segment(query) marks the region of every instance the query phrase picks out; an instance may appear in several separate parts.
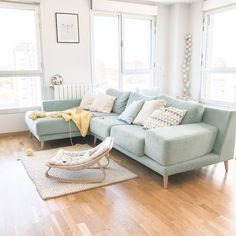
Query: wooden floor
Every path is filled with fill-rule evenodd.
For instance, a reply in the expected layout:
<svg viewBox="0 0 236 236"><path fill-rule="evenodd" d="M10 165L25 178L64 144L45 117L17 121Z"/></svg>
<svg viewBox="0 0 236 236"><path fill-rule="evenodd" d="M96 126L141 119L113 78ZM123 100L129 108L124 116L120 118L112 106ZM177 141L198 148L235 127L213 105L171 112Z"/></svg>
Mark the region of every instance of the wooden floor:
<svg viewBox="0 0 236 236"><path fill-rule="evenodd" d="M38 143L26 133L0 137L0 236L23 235L46 235L99 235L103 236L110 235L130 235L134 236L143 235L183 235L188 236L201 235L236 235L236 161L232 160L229 164L229 171L226 176L223 163L170 177L168 190L163 189L161 176L130 159L117 151L112 151L112 156L118 160L124 166L138 174L139 178L105 187L95 189L51 200L43 201L39 196L21 164L17 159L17 154L29 146L35 150L39 149ZM46 142L45 149L69 145L69 140ZM82 140L75 140L75 142L85 142Z"/></svg>

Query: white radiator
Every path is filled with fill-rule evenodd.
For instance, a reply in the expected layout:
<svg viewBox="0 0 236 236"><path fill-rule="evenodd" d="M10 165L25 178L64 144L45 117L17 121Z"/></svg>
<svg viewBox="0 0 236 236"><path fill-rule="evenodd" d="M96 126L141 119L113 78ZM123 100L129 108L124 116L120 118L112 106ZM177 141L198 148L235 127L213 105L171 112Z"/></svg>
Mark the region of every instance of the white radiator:
<svg viewBox="0 0 236 236"><path fill-rule="evenodd" d="M71 99L82 98L85 94L92 93L92 86L90 85L83 85L76 84L72 85L58 85L54 87L54 99L60 99L58 100L65 99Z"/></svg>

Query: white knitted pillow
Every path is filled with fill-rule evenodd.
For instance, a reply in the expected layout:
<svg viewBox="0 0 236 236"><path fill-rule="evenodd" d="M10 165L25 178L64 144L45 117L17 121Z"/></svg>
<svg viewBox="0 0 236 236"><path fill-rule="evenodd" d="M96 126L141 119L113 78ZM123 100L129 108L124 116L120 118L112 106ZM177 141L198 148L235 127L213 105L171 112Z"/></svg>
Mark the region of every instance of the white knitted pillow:
<svg viewBox="0 0 236 236"><path fill-rule="evenodd" d="M187 111L186 110L182 110L172 107L168 107L166 108L162 108L155 111L152 114L145 123L144 126L145 128L150 129L159 127L163 127L170 126L179 125L184 117Z"/></svg>
<svg viewBox="0 0 236 236"><path fill-rule="evenodd" d="M140 111L136 117L133 122L133 124L140 125L144 125L144 124L153 112L158 109L162 108L166 105L166 101L164 100L152 100L150 101L146 101Z"/></svg>
<svg viewBox="0 0 236 236"><path fill-rule="evenodd" d="M95 95L87 94L82 98L80 105L81 108L86 110L90 110L90 108L93 103L95 99Z"/></svg>

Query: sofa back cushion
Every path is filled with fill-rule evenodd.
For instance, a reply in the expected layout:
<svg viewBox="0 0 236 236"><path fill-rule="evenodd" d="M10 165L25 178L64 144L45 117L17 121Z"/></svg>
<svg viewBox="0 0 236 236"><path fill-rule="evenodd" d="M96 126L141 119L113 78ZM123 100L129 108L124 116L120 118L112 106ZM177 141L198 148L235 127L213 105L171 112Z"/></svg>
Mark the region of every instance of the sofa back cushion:
<svg viewBox="0 0 236 236"><path fill-rule="evenodd" d="M134 101L141 100L147 101L152 100L153 100L157 98L157 96L145 96L136 92L131 92L128 100L126 108L127 107Z"/></svg>
<svg viewBox="0 0 236 236"><path fill-rule="evenodd" d="M116 99L113 106L112 112L119 114L120 114L125 110L130 93L131 92L125 92L110 88L111 89L106 90L106 94L108 94L108 95L116 97Z"/></svg>
<svg viewBox="0 0 236 236"><path fill-rule="evenodd" d="M42 110L47 111L45 112L57 111L61 111L69 109L74 107L78 107L80 105L81 99L66 99L64 100L48 100L42 101Z"/></svg>
<svg viewBox="0 0 236 236"><path fill-rule="evenodd" d="M234 155L235 140L236 124L236 111L225 110L214 108L206 107L205 110L203 118L203 122L214 126L218 128L218 131L215 143L213 149L214 153L220 154L220 160L222 161L232 159Z"/></svg>
<svg viewBox="0 0 236 236"><path fill-rule="evenodd" d="M204 111L204 106L200 104L193 101L187 101L176 99L172 97L166 95L162 95L158 98L166 100L166 105L167 107L171 106L182 110L186 110L187 111L181 123L182 124L198 123L202 121L202 119Z"/></svg>
<svg viewBox="0 0 236 236"><path fill-rule="evenodd" d="M110 113L112 111L113 105L115 101L116 97L110 96L111 95L102 94L98 94L95 98L94 102L93 103L90 108L91 111L107 113Z"/></svg>

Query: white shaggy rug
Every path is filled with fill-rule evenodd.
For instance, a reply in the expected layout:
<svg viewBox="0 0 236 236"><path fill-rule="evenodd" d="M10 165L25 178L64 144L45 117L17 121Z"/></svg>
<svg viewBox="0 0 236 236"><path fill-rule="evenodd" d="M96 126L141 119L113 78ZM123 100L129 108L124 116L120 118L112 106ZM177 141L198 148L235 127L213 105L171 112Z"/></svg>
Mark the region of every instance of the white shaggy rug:
<svg viewBox="0 0 236 236"><path fill-rule="evenodd" d="M21 161L28 175L34 184L37 190L40 195L44 200L57 197L79 192L82 191L115 183L138 177L136 175L127 169L121 166L112 160L110 160L110 164L106 170L106 177L104 181L100 183L81 184L61 183L54 180L49 179L45 177L45 173L47 169L46 162L48 160L60 149L54 149L42 151L34 152L34 155L31 157L21 156ZM99 177L101 173L97 170L92 169L88 169L77 171L72 171L55 169L51 169L50 173L54 175L66 178L94 178ZM91 148L89 145L80 145L78 150L85 150ZM71 150L75 150L75 147L67 147L63 149Z"/></svg>

